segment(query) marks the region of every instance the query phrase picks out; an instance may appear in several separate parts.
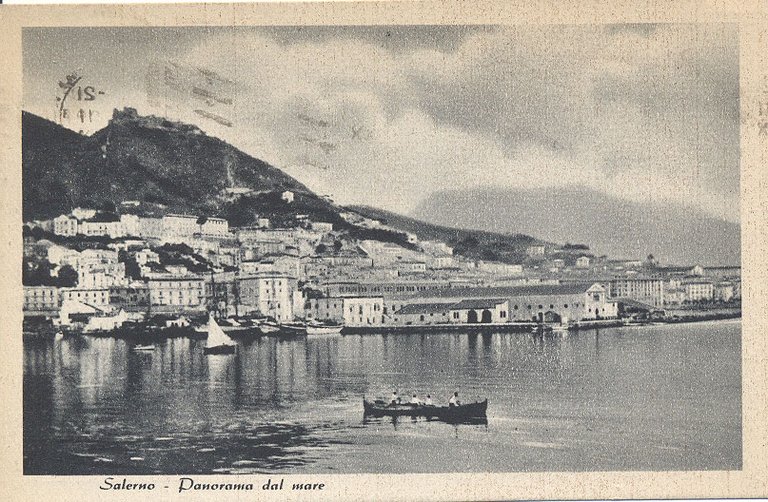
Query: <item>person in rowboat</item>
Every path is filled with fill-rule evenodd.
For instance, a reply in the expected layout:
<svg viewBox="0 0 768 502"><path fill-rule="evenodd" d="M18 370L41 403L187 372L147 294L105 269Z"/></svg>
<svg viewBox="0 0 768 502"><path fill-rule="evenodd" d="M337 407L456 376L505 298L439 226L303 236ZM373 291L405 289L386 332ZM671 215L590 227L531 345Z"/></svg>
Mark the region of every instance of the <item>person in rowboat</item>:
<svg viewBox="0 0 768 502"><path fill-rule="evenodd" d="M411 405L418 406L422 404L420 400L418 398L416 394L413 394L412 398L410 402Z"/></svg>
<svg viewBox="0 0 768 502"><path fill-rule="evenodd" d="M453 396L449 399L449 407L453 408L461 405L458 396L458 392L454 392Z"/></svg>
<svg viewBox="0 0 768 502"><path fill-rule="evenodd" d="M428 394L426 397L425 401L425 405L428 406L433 406L432 400L430 395Z"/></svg>
<svg viewBox="0 0 768 502"><path fill-rule="evenodd" d="M390 406L393 406L399 404L400 399L397 393L397 391L393 391L390 401Z"/></svg>

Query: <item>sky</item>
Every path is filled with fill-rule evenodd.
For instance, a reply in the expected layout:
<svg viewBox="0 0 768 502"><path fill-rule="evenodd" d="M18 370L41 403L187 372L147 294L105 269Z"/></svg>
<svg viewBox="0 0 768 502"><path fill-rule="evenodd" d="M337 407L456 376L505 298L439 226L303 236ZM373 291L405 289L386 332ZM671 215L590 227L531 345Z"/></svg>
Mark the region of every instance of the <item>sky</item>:
<svg viewBox="0 0 768 502"><path fill-rule="evenodd" d="M664 205L684 205L731 222L739 222L739 102L738 29L734 24L660 25L473 26L90 28L26 28L23 35L24 109L88 134L106 125L114 108L133 107L143 114L163 115L190 123L287 172L317 192L344 204L365 204L408 214L434 191L483 187L530 189L571 186L587 187L621 199ZM80 94L73 90L61 106L66 75L77 75Z"/></svg>

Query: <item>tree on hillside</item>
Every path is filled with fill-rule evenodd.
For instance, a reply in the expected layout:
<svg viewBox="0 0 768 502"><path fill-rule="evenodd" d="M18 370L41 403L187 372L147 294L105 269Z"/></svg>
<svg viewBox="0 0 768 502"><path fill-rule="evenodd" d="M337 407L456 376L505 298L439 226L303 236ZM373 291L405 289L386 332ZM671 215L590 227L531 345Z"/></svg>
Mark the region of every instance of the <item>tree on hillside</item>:
<svg viewBox="0 0 768 502"><path fill-rule="evenodd" d="M77 286L78 282L78 273L72 266L68 265L64 265L59 269L58 276L57 285L60 287L73 287Z"/></svg>

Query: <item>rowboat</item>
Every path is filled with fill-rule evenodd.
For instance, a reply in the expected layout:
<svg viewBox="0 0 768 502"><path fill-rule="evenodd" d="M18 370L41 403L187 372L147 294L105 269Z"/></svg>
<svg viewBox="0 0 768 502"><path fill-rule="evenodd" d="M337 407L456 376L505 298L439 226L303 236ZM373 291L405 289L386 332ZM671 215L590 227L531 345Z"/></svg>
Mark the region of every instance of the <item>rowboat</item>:
<svg viewBox="0 0 768 502"><path fill-rule="evenodd" d="M476 418L482 418L486 417L486 413L488 401L486 399L480 402L469 403L457 406L441 406L425 405L403 404L391 405L382 400L377 400L372 402L364 399L364 411L365 415L374 416L403 416L436 418L449 421L455 421Z"/></svg>
<svg viewBox="0 0 768 502"><path fill-rule="evenodd" d="M156 347L154 344L149 344L143 345L139 344L141 345L136 345L131 349L134 351L139 351L143 352L154 351Z"/></svg>

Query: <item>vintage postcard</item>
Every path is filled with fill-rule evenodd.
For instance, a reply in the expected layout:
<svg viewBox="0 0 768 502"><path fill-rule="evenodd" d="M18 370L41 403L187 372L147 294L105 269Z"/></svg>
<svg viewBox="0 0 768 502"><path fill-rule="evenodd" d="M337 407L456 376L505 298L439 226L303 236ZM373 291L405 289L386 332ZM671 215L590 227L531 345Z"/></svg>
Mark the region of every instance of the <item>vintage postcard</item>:
<svg viewBox="0 0 768 502"><path fill-rule="evenodd" d="M766 4L706 2L615 6L561 2L518 6L504 2L330 3L329 4L1 7L3 64L1 92L3 204L3 482L15 500L221 500L426 500L716 498L766 496L765 210L768 91Z"/></svg>

